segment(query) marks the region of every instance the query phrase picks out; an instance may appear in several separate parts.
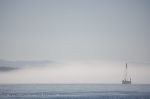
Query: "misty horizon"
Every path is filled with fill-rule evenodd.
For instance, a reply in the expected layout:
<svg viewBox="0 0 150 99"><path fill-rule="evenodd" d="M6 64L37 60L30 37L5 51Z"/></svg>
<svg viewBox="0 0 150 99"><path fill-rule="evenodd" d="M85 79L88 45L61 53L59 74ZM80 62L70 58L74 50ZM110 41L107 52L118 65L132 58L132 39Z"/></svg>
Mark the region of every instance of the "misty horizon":
<svg viewBox="0 0 150 99"><path fill-rule="evenodd" d="M121 84L121 79L122 81L124 76L125 64L127 62L103 61L98 60L90 61L41 61L16 61L12 61L0 60L0 78L1 84L28 84L76 84L93 84L91 83L100 84ZM131 83L136 84L149 84L150 80L149 79L145 80L145 78L148 78L149 74L149 63L137 63L129 62L128 65L129 70L128 70L133 82ZM7 78L12 78L10 79L5 79Z"/></svg>

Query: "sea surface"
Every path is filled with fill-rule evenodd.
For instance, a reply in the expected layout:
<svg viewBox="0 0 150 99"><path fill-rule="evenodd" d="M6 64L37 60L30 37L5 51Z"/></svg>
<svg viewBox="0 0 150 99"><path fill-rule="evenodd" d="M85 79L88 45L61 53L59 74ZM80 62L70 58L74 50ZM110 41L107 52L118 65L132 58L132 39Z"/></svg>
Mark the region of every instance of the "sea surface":
<svg viewBox="0 0 150 99"><path fill-rule="evenodd" d="M150 85L130 85L112 84L17 84L15 85L0 85L0 99L150 99Z"/></svg>

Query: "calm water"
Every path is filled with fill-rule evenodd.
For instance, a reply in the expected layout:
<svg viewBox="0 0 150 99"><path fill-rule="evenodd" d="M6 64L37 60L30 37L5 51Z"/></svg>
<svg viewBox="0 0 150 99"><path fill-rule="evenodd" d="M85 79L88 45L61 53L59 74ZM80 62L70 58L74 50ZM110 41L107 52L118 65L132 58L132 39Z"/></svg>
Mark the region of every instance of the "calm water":
<svg viewBox="0 0 150 99"><path fill-rule="evenodd" d="M150 99L150 85L129 85L105 84L45 84L41 85L29 84L27 85L0 85L0 99Z"/></svg>

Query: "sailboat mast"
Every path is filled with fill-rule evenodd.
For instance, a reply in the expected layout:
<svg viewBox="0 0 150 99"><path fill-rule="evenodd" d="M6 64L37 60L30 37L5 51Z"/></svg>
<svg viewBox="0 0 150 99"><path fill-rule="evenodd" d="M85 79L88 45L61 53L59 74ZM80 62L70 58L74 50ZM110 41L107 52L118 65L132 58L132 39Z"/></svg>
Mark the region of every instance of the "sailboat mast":
<svg viewBox="0 0 150 99"><path fill-rule="evenodd" d="M126 62L126 66L125 75L125 80L127 80L127 64Z"/></svg>

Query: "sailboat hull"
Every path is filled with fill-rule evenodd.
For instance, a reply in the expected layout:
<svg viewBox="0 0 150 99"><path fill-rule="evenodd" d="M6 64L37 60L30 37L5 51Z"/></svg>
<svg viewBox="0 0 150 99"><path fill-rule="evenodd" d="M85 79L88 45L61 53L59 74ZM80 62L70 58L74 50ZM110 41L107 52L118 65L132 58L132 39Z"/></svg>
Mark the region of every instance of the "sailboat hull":
<svg viewBox="0 0 150 99"><path fill-rule="evenodd" d="M124 80L123 79L122 84L131 84L131 81L128 81Z"/></svg>

